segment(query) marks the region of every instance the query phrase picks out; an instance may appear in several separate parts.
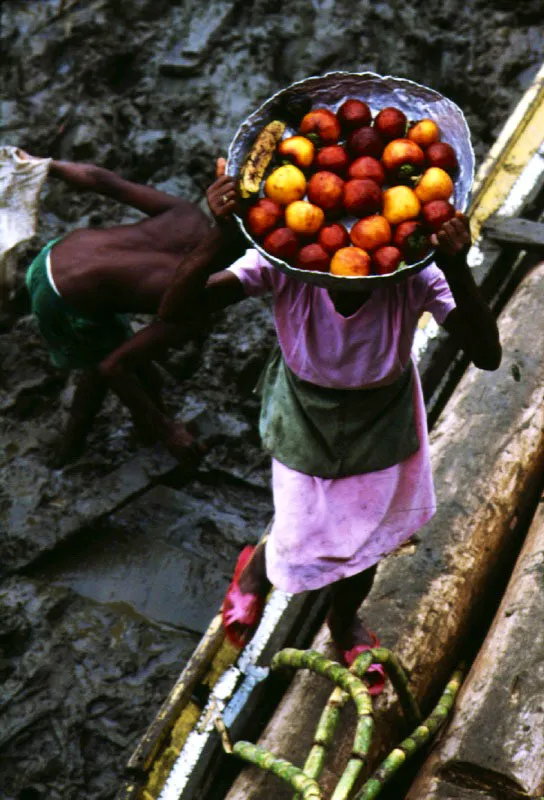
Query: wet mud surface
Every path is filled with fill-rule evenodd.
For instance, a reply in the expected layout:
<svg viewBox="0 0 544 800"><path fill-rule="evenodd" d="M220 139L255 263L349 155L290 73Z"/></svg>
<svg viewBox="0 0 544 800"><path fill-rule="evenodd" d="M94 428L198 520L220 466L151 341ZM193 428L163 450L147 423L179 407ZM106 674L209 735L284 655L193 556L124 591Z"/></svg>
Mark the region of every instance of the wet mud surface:
<svg viewBox="0 0 544 800"><path fill-rule="evenodd" d="M20 289L11 314L0 318L0 728L0 795L10 800L105 800L115 796L126 760L217 609L241 545L258 537L272 512L268 463L260 451L257 432L258 404L251 391L274 338L268 302L253 299L217 317L212 331L163 362L166 404L174 415L194 418L210 448L196 479L188 482L162 448L143 448L134 436L128 417L111 398L97 421L84 456L63 471L49 468L51 448L62 427L73 390L73 377L51 368ZM0 144L16 144L37 155L92 161L200 203L213 174L214 158L225 151L240 121L272 92L297 79L335 69L369 70L412 78L445 93L461 106L469 122L479 163L544 57L542 3L471 2L377 3L334 0L171 2L164 0L108 0L29 3L5 0L2 9L1 43L3 83ZM76 227L137 221L139 214L93 195L76 195L52 180L44 188L38 236L20 250L18 281L22 288L25 267L45 242Z"/></svg>

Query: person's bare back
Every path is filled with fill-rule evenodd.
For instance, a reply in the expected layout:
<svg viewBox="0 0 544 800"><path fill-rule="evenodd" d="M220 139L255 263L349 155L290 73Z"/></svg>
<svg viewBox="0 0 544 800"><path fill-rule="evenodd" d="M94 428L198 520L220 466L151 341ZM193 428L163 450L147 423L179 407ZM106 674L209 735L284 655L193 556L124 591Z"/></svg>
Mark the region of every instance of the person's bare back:
<svg viewBox="0 0 544 800"><path fill-rule="evenodd" d="M86 313L106 312L129 313L155 313L163 295L173 278L183 256L189 254L210 231L210 221L200 209L182 201L154 217L149 217L137 223L116 226L106 229L83 229L75 230L57 243L51 250L51 272L60 294L74 307Z"/></svg>

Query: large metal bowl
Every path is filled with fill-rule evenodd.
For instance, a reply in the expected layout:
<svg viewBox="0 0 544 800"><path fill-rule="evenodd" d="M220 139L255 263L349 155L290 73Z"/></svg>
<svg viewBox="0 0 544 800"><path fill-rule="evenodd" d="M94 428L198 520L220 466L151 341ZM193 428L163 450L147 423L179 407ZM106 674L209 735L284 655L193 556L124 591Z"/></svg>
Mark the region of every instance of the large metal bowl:
<svg viewBox="0 0 544 800"><path fill-rule="evenodd" d="M233 139L228 151L227 174L234 176L238 174L248 152L262 127L274 118L274 108L286 93L310 95L315 105L326 106L335 112L345 99L354 97L366 101L374 114L384 107L395 106L413 120L429 117L436 121L442 131L442 139L455 148L460 168L454 183L454 206L463 212L468 205L474 176L474 153L471 145L469 129L461 109L453 102L434 90L407 79L380 75L370 72L358 73L334 72L318 77L311 77L294 83L269 98L241 124ZM433 260L433 251L418 262L402 267L394 273L381 276L349 277L298 269L269 254L252 237L238 215L237 223L248 241L271 263L285 273L302 281L330 289L356 291L380 283L399 281L421 270ZM349 229L356 219L346 217L343 221ZM292 135L296 131L288 128L285 135Z"/></svg>

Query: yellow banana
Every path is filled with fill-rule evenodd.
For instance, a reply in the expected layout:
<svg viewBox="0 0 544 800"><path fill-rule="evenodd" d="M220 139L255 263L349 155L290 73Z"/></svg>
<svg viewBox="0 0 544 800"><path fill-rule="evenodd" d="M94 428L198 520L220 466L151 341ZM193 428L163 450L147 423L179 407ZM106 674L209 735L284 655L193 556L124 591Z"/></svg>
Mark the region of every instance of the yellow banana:
<svg viewBox="0 0 544 800"><path fill-rule="evenodd" d="M245 199L258 192L265 172L273 156L275 149L285 130L286 126L284 122L276 120L269 123L260 131L241 168L239 176L239 189L241 197Z"/></svg>

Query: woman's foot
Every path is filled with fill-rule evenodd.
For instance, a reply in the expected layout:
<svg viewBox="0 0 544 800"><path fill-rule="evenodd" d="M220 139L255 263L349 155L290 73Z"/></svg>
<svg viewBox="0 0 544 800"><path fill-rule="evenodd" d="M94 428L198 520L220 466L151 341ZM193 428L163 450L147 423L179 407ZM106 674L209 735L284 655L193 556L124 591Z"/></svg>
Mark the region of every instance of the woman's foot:
<svg viewBox="0 0 544 800"><path fill-rule="evenodd" d="M260 543L257 547L246 546L239 556L233 578L225 597L222 608L223 623L226 637L236 646L241 648L250 641L260 622L264 608L267 595L271 585L266 576L264 543Z"/></svg>
<svg viewBox="0 0 544 800"><path fill-rule="evenodd" d="M380 646L379 640L374 633L364 626L360 619L356 616L349 624L334 618L332 610L327 620L332 637L341 655L341 659L346 666L350 667L361 653ZM385 670L381 664L375 663L370 665L365 675L365 681L372 696L382 693L385 683Z"/></svg>

